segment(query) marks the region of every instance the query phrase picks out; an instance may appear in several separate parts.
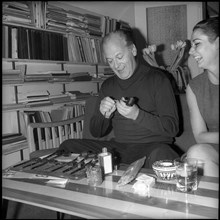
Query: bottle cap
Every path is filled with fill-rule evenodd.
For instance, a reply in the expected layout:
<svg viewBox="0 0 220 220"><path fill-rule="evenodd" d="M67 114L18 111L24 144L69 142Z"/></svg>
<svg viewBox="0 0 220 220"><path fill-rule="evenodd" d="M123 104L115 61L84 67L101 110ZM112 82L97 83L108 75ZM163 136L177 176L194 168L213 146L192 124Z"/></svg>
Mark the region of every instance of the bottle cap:
<svg viewBox="0 0 220 220"><path fill-rule="evenodd" d="M107 153L107 148L105 146L103 149L102 147L102 152L105 153Z"/></svg>

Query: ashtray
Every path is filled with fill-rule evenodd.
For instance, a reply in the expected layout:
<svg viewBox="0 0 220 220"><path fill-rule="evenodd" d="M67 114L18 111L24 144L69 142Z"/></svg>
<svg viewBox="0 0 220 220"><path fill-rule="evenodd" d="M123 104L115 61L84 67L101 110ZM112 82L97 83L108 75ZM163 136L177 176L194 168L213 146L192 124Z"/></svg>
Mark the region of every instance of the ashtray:
<svg viewBox="0 0 220 220"><path fill-rule="evenodd" d="M155 161L152 165L152 167L155 173L159 179L166 180L171 180L175 179L176 175L176 166L175 166L173 161L171 160L162 160L158 161Z"/></svg>

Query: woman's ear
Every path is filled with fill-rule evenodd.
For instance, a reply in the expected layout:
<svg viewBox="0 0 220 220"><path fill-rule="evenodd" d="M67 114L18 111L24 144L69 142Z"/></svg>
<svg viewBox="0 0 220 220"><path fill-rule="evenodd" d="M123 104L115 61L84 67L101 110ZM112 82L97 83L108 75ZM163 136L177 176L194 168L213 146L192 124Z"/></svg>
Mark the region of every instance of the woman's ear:
<svg viewBox="0 0 220 220"><path fill-rule="evenodd" d="M136 56L137 54L137 49L135 45L133 44L132 48L132 52L133 56Z"/></svg>

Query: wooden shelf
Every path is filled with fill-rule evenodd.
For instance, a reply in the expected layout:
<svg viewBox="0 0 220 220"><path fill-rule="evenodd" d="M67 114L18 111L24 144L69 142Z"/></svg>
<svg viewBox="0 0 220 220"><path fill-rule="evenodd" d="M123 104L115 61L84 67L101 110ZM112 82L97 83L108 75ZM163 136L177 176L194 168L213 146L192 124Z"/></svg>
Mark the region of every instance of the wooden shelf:
<svg viewBox="0 0 220 220"><path fill-rule="evenodd" d="M69 101L66 101L58 103L54 103L50 105L46 105L36 106L30 107L32 106L27 106L24 104L19 104L21 103L15 104L17 103L12 104L8 104L2 105L2 111L23 111L28 110L26 111L35 110L33 109L41 108L42 110L43 107L56 106L68 104L83 103L91 96L89 96L84 98L79 98L73 99Z"/></svg>
<svg viewBox="0 0 220 220"><path fill-rule="evenodd" d="M9 62L23 62L32 63L30 62L37 63L47 63L64 64L80 65L93 66L97 66L95 65L102 66L106 66L107 68L108 64L102 63L96 63L80 62L67 61L51 60L42 60L30 59L26 59L10 58L2 58L2 61Z"/></svg>
<svg viewBox="0 0 220 220"><path fill-rule="evenodd" d="M94 79L87 81L69 81L71 82L65 81L57 81L53 82L43 81L34 81L19 83L4 83L3 81L2 85L5 86L19 86L30 85L43 84L41 83L46 84L66 84L79 83L83 82L84 83L90 83L88 82L95 83L102 83L104 80L100 78L96 79Z"/></svg>
<svg viewBox="0 0 220 220"><path fill-rule="evenodd" d="M11 144L9 147L7 144L7 147L4 147L4 145L2 145L2 154L5 155L13 153L18 151L21 150L28 148L28 143L29 142L25 141L21 143L17 143Z"/></svg>

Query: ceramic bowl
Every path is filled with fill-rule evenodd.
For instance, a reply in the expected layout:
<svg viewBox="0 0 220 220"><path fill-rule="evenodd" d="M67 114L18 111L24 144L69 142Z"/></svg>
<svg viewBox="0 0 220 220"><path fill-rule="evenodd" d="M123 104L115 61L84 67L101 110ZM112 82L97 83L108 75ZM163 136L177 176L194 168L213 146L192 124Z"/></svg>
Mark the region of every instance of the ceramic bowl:
<svg viewBox="0 0 220 220"><path fill-rule="evenodd" d="M175 179L176 173L176 168L173 161L171 160L161 160L159 161L155 161L152 165L152 167L155 173L159 179L166 180L171 180Z"/></svg>

